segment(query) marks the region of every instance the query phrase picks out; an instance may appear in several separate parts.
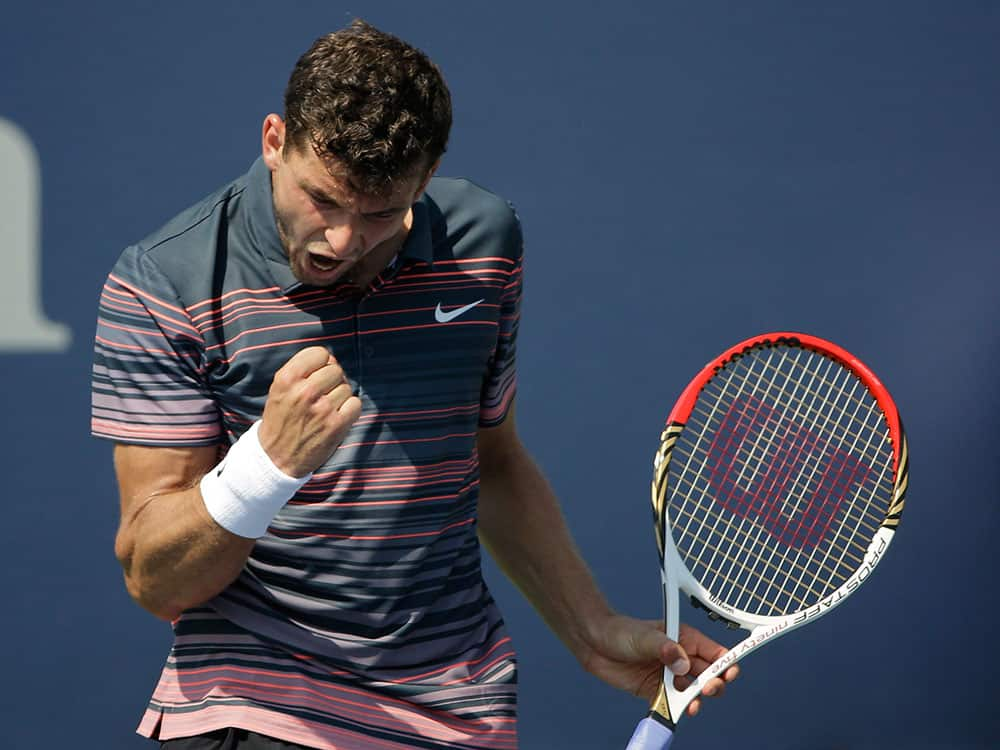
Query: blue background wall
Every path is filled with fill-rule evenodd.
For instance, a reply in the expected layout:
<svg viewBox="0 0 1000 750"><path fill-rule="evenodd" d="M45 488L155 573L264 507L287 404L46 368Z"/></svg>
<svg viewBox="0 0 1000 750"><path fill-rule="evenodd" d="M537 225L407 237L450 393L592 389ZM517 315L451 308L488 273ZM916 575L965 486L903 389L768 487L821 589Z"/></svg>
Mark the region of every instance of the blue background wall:
<svg viewBox="0 0 1000 750"><path fill-rule="evenodd" d="M660 601L647 499L651 454L666 411L696 368L731 342L768 329L801 329L838 341L870 364L895 394L911 437L912 472L909 502L897 542L872 581L836 613L747 660L740 683L682 729L685 748L963 749L1000 747L999 691L994 680L998 448L1000 149L1000 6L994 2L627 2L385 3L217 1L5 3L0 16L0 114L32 139L41 163L41 296L47 318L68 326L72 337L65 350L39 353L0 343L3 515L0 716L4 748L141 748L132 732L165 657L170 629L129 603L111 549L118 511L108 445L88 438L90 351L99 286L121 249L245 168L257 153L261 119L281 107L281 91L295 58L318 36L360 15L424 48L440 63L454 92L456 130L441 173L470 177L515 201L525 224L529 256L520 355L522 432L559 493L580 546L613 603L630 612L658 618ZM490 575L522 655L522 745L526 750L622 747L645 706L587 676L492 567ZM28 252L6 233L0 248L6 266ZM0 302L7 319L22 313Z"/></svg>

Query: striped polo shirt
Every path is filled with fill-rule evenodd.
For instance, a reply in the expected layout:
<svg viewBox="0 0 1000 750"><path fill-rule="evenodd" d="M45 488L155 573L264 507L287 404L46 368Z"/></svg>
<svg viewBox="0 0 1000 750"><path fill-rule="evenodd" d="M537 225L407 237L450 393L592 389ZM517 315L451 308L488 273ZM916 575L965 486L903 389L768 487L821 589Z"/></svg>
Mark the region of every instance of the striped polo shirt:
<svg viewBox="0 0 1000 750"><path fill-rule="evenodd" d="M503 422L515 393L515 342L519 316L522 244L519 222L507 202L465 180L434 178L413 211L413 226L401 252L362 295L344 285L315 289L295 280L276 231L268 168L258 159L249 172L178 216L153 235L124 251L108 278L100 300L92 384L92 432L117 442L153 446L230 445L261 415L273 374L304 346L325 345L340 362L363 406L362 415L333 455L277 515L236 581L211 601L183 613L173 624L175 640L138 732L162 740L227 727L243 728L311 747L344 750L383 748L516 748L516 658L502 620L482 577L476 529L479 476L476 430Z"/></svg>

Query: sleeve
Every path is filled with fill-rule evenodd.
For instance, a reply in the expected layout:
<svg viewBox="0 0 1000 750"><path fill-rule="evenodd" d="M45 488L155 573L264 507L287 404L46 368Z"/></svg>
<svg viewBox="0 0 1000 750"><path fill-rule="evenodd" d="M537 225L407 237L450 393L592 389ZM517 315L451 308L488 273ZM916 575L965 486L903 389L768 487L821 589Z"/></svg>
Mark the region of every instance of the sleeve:
<svg viewBox="0 0 1000 750"><path fill-rule="evenodd" d="M515 396L517 383L516 362L516 341L520 318L520 310L522 294L523 236L519 219L513 209L505 237L505 259L509 258L505 272L506 277L500 296L500 312L498 337L495 351L489 362L481 396L479 425L484 428L498 425L505 420Z"/></svg>
<svg viewBox="0 0 1000 750"><path fill-rule="evenodd" d="M93 435L123 443L157 446L197 446L217 444L221 439L221 419L206 383L205 373L204 340L181 303L174 287L147 254L130 247L123 255L107 279L100 298L92 374L92 407L91 430Z"/></svg>

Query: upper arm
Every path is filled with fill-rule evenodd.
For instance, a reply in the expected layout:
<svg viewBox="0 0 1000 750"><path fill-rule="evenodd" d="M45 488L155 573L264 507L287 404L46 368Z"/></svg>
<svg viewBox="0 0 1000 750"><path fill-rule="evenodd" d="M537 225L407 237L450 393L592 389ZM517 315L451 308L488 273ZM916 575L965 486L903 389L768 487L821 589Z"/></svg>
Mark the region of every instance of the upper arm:
<svg viewBox="0 0 1000 750"><path fill-rule="evenodd" d="M523 245L520 233L520 225L513 213L508 223L504 248L501 254L510 259L508 264L497 270L502 271L502 288L499 297L499 312L496 344L483 380L479 423L481 427L501 427L509 421L508 412L516 393L516 352L522 294L522 265Z"/></svg>
<svg viewBox="0 0 1000 750"><path fill-rule="evenodd" d="M130 547L129 529L154 497L192 488L219 459L219 443L224 439L218 411L204 377L204 341L171 282L147 252L132 246L124 252L105 282L99 307L92 374L92 434L115 441L114 460L122 509L117 547Z"/></svg>
<svg viewBox="0 0 1000 750"><path fill-rule="evenodd" d="M179 298L172 284L147 255L131 247L124 253L107 279L101 295L95 338L91 386L92 396L91 432L96 436L130 444L185 447L193 445L212 446L224 439L219 409L214 401L206 373L205 342L201 332Z"/></svg>
<svg viewBox="0 0 1000 750"><path fill-rule="evenodd" d="M160 495L191 489L219 461L219 446L175 447L154 447L117 443L114 449L114 465L119 488L121 515L119 533L119 545L127 535L130 525L152 499Z"/></svg>
<svg viewBox="0 0 1000 750"><path fill-rule="evenodd" d="M486 481L504 471L524 450L516 429L514 407L511 403L503 421L493 426L480 426L477 435L477 450L479 458L481 477Z"/></svg>

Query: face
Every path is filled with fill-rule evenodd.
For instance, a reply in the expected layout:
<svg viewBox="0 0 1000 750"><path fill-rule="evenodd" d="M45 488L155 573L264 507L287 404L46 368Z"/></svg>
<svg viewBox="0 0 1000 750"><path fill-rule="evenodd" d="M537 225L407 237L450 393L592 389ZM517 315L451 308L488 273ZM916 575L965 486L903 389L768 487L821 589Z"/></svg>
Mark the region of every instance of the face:
<svg viewBox="0 0 1000 750"><path fill-rule="evenodd" d="M398 182L387 197L379 198L357 194L350 187L347 174L331 173L330 165L321 159L309 148L285 147L284 124L277 115L269 115L264 124L263 157L271 172L273 200L277 227L293 273L299 281L312 286L327 287L342 281L363 289L401 248L412 223L412 207L424 190L434 169Z"/></svg>

